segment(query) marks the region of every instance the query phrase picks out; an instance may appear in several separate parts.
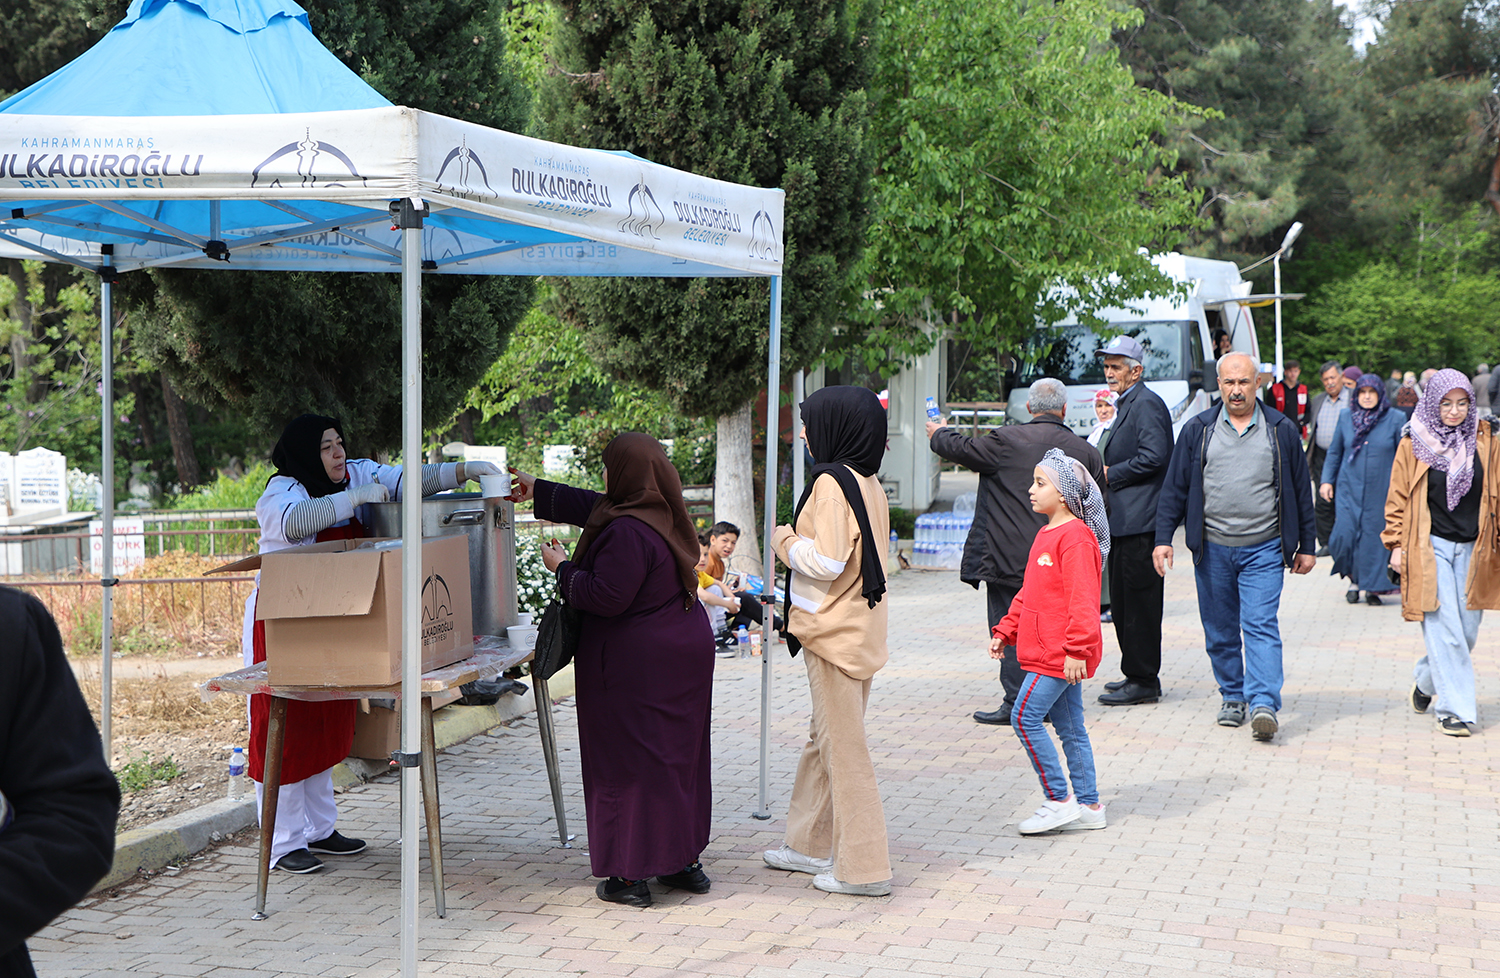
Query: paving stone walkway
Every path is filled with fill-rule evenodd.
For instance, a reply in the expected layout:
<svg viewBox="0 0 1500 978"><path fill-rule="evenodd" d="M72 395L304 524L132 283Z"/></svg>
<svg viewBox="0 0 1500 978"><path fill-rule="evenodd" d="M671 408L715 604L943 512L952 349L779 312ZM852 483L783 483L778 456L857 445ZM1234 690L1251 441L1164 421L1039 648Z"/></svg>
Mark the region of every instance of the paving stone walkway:
<svg viewBox="0 0 1500 978"><path fill-rule="evenodd" d="M1105 667L1085 691L1108 829L1042 838L1019 838L1015 824L1041 800L1036 780L1009 729L975 725L969 714L999 703L996 669L984 652L984 599L947 572L904 572L891 580L892 663L877 677L867 719L890 827L895 893L879 900L820 893L808 877L764 868L759 853L780 843L787 794L809 714L802 665L776 649L769 821L756 821L760 665L755 661L720 661L715 691L715 834L703 858L715 884L706 897L657 889L656 906L643 912L598 902L589 873L571 699L557 708L569 813L579 837L573 850L557 849L533 720L450 749L441 759L448 918L435 919L424 873L419 971L432 976L626 975L835 976L1282 976L1493 975L1500 971L1500 613L1491 613L1480 634L1480 731L1467 741L1443 736L1406 706L1410 664L1421 648L1419 627L1402 622L1398 607L1348 606L1324 559L1310 577L1290 578L1281 613L1287 650L1282 732L1271 745L1213 723L1218 700L1203 651L1190 565L1184 558L1168 579L1162 703L1113 710L1092 703L1118 657L1107 626ZM30 943L42 978L126 974L231 978L242 975L385 976L399 973L398 785L382 780L342 795L342 829L370 840L372 849L308 878L273 874L268 921L251 922L255 850L236 845L68 913Z"/></svg>

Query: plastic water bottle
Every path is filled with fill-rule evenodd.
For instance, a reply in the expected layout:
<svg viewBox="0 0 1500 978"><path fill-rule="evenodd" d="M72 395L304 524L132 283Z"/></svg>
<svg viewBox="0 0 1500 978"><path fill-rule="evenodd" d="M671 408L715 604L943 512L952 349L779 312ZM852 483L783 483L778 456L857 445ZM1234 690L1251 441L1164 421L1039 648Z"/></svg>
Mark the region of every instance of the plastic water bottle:
<svg viewBox="0 0 1500 978"><path fill-rule="evenodd" d="M940 415L939 407L935 397L930 396L926 398L926 411L927 415L930 420L936 420Z"/></svg>
<svg viewBox="0 0 1500 978"><path fill-rule="evenodd" d="M242 747L233 747L229 761L227 797L234 799L243 797L246 789L247 758Z"/></svg>
<svg viewBox="0 0 1500 978"><path fill-rule="evenodd" d="M736 632L736 638L738 653L740 658L749 658L751 653L749 632L747 626L742 624L738 628Z"/></svg>
<svg viewBox="0 0 1500 978"><path fill-rule="evenodd" d="M898 535L896 530L891 530L889 541L888 556L895 557L898 549Z"/></svg>

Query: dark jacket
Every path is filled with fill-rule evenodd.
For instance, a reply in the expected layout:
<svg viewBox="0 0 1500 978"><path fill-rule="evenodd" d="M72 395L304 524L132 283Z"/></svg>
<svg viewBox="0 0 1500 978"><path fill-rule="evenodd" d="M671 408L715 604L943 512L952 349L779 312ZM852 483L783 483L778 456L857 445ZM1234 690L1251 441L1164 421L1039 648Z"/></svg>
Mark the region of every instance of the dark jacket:
<svg viewBox="0 0 1500 978"><path fill-rule="evenodd" d="M1306 446L1306 457L1310 465L1317 447L1317 436L1318 432L1317 423L1321 408L1328 398L1326 391L1320 388L1317 394L1310 399L1307 421L1308 432ZM1320 473L1312 473L1312 477L1318 477ZM1337 424L1337 414L1333 422ZM1347 401L1343 409L1348 406Z"/></svg>
<svg viewBox="0 0 1500 978"><path fill-rule="evenodd" d="M111 867L120 789L104 758L100 736L66 659L57 627L38 600L7 587L0 590L0 682L0 792L14 809L14 821L0 830L0 977L11 978L34 975L24 940L86 895Z"/></svg>
<svg viewBox="0 0 1500 978"><path fill-rule="evenodd" d="M1046 518L1032 510L1028 493L1034 469L1048 449L1056 447L1082 463L1103 487L1103 467L1099 452L1052 415L1039 415L1026 424L1002 426L979 438L965 436L949 426L935 431L929 443L933 452L944 459L963 465L981 475L974 521L966 539L960 570L961 580L977 588L980 581L1021 586L1030 546Z"/></svg>
<svg viewBox="0 0 1500 978"><path fill-rule="evenodd" d="M1207 448L1217 427L1222 406L1215 406L1189 419L1180 432L1157 510L1155 546L1171 546L1176 527L1185 525L1187 547L1193 552L1195 564L1200 557L1204 536L1204 503L1203 472ZM1297 553L1313 554L1316 548L1314 511L1310 477L1297 424L1273 408L1261 405L1264 426L1275 460L1273 483L1284 562L1290 567Z"/></svg>
<svg viewBox="0 0 1500 978"><path fill-rule="evenodd" d="M1110 533L1115 537L1153 532L1155 528L1157 502L1173 449L1172 419L1164 401L1141 380L1120 396L1116 405L1117 413L1103 450L1103 461L1108 470L1108 488L1110 492Z"/></svg>

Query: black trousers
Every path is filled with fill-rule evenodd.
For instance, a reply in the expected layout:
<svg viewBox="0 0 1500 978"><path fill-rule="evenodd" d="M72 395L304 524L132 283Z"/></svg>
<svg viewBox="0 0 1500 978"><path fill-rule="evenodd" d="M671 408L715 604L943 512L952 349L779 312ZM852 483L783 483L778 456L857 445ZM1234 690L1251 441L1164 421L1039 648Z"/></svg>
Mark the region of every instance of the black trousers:
<svg viewBox="0 0 1500 978"><path fill-rule="evenodd" d="M1319 547L1326 547L1331 537L1335 521L1335 503L1331 500L1324 500L1318 491L1322 481L1322 471L1326 457L1326 449L1314 446L1310 458L1310 469L1313 482L1316 531Z"/></svg>
<svg viewBox="0 0 1500 978"><path fill-rule="evenodd" d="M1121 652L1121 670L1126 680L1154 689L1160 689L1159 673L1161 663L1162 621L1164 598L1164 579L1156 572L1152 558L1155 533L1144 533L1112 537L1109 564L1112 618Z"/></svg>
<svg viewBox="0 0 1500 978"><path fill-rule="evenodd" d="M1001 661L1000 678L1004 692L1003 711L1010 713L1023 682L1025 673L1018 664L1014 646L1005 646L1005 658ZM1004 618L1020 588L1019 584L1004 584L986 581L987 611L991 630Z"/></svg>

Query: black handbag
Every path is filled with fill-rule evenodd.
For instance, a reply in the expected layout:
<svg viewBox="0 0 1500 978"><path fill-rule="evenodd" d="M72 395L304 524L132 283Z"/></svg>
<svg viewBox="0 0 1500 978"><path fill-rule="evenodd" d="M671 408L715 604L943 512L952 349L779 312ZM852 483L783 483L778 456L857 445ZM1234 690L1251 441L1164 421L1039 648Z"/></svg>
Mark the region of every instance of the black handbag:
<svg viewBox="0 0 1500 978"><path fill-rule="evenodd" d="M531 674L547 681L572 661L578 646L582 621L582 612L570 606L560 598L554 598L545 608L538 624L538 633L531 665Z"/></svg>

